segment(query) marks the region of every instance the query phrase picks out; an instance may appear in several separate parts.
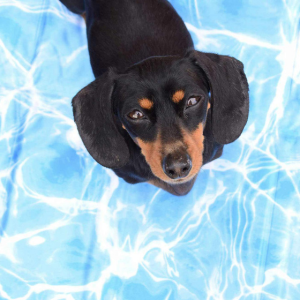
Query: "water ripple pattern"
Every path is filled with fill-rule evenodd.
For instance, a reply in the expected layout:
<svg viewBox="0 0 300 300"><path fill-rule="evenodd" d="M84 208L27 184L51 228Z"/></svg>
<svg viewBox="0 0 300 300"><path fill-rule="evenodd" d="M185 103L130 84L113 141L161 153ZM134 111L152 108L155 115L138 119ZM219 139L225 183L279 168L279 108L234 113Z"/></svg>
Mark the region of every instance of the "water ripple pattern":
<svg viewBox="0 0 300 300"><path fill-rule="evenodd" d="M199 50L234 56L243 62L250 85L250 117L241 139L225 147L223 156L203 168L191 193L184 197L175 197L149 184L129 185L111 171L95 163L83 146L73 121L71 98L83 87L93 80L88 54L84 19L70 12L56 0L0 0L0 231L0 299L11 300L224 300L300 300L300 20L300 0L172 0L171 2L182 17Z"/></svg>

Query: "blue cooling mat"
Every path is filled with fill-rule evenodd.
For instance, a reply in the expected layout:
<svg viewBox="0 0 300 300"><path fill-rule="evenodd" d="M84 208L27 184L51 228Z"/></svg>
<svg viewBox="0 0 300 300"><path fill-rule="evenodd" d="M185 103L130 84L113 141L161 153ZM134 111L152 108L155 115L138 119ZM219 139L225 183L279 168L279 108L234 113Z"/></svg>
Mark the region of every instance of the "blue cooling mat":
<svg viewBox="0 0 300 300"><path fill-rule="evenodd" d="M234 56L243 62L250 85L250 117L242 137L226 147L223 156L203 168L191 193L184 197L176 197L148 184L129 185L108 170L95 163L83 146L73 121L71 99L79 90L93 80L88 54L84 20L80 17L71 13L56 0L0 0L0 115L1 119L0 150L0 299L29 300L175 300L300 300L300 24L300 0L294 0L222 0L175 0L171 2L187 24L198 50Z"/></svg>

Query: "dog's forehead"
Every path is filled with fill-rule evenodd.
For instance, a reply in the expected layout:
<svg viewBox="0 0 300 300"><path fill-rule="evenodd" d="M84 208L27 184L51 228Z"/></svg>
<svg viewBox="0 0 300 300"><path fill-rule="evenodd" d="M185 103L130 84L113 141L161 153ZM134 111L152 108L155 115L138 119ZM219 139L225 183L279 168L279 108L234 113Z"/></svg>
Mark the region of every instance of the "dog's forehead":
<svg viewBox="0 0 300 300"><path fill-rule="evenodd" d="M175 92L183 90L188 87L203 85L205 86L205 79L201 79L194 65L186 59L174 57L167 57L165 58L154 58L146 60L129 68L125 74L121 78L118 85L119 91L122 95L124 100L129 98L146 97L152 98L159 95L156 93L163 93L174 94ZM201 84L202 80L204 84ZM178 92L177 96L180 96Z"/></svg>
<svg viewBox="0 0 300 300"><path fill-rule="evenodd" d="M141 79L154 81L157 80L162 80L167 78L171 76L180 77L184 77L190 73L194 73L193 67L189 60L185 58L175 57L152 57L132 66L132 67L128 69L128 74L133 74ZM197 74L193 74L194 76Z"/></svg>

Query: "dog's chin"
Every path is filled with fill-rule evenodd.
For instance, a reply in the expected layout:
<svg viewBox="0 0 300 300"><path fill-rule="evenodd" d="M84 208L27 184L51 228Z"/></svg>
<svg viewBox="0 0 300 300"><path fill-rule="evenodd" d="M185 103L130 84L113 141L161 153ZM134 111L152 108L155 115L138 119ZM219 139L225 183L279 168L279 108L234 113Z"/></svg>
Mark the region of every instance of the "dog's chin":
<svg viewBox="0 0 300 300"><path fill-rule="evenodd" d="M172 194L178 196L183 196L189 193L193 186L197 177L198 173L190 177L174 180L163 180L157 176L155 180L151 180L148 182L160 188L162 188Z"/></svg>
<svg viewBox="0 0 300 300"><path fill-rule="evenodd" d="M182 196L187 194L192 188L197 177L197 174L193 176L194 177L178 180L174 180L174 182L173 183L169 183L170 188L173 190L173 194L174 194Z"/></svg>

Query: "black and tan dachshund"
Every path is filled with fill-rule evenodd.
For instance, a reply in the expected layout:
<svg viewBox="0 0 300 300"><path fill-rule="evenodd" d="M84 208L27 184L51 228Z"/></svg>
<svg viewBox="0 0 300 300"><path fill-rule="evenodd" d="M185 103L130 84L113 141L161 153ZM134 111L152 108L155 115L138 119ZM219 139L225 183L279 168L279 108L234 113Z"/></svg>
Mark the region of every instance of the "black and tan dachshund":
<svg viewBox="0 0 300 300"><path fill-rule="evenodd" d="M232 57L195 51L192 39L181 18L167 0L61 0L73 13L86 14L88 45L91 64L96 80L81 90L72 100L74 117L79 133L86 148L93 158L101 165L112 169L119 176L129 183L149 182L176 195L185 195L191 190L200 169L203 165L221 156L224 144L231 143L239 137L247 121L249 107L248 84L241 62Z"/></svg>

